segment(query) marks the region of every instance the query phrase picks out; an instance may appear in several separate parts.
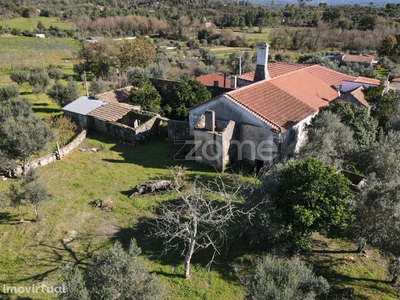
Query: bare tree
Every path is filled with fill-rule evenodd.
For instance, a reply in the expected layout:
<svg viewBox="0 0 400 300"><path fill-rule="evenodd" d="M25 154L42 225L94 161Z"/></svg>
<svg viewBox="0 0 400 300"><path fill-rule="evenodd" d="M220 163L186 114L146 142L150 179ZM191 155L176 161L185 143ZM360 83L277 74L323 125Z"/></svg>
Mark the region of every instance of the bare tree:
<svg viewBox="0 0 400 300"><path fill-rule="evenodd" d="M243 198L248 192L243 184L235 183L234 187L229 186L219 177L216 181L210 182L206 185L196 179L194 183L188 190L184 191L176 190L181 199L178 203L161 204L152 233L153 236L164 238L165 252L182 244L184 245L182 252L184 259L184 275L185 279L190 278L190 263L193 255L197 250L211 247L214 251L207 266L209 269L214 259L216 254L220 254L220 249L226 244L228 237L228 227L234 223L239 222L244 216L251 219L256 208L246 211L239 208L238 204L242 203Z"/></svg>

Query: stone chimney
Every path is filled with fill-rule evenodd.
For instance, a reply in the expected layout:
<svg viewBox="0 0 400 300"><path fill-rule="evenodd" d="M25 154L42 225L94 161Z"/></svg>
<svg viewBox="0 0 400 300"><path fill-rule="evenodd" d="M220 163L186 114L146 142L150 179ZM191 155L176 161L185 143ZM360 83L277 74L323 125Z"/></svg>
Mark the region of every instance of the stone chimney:
<svg viewBox="0 0 400 300"><path fill-rule="evenodd" d="M205 113L205 130L210 131L214 131L215 129L215 112L212 110L206 110Z"/></svg>
<svg viewBox="0 0 400 300"><path fill-rule="evenodd" d="M254 77L254 82L256 82L267 79L270 79L267 66L268 60L269 45L264 42L262 42L257 45L257 62L256 69Z"/></svg>
<svg viewBox="0 0 400 300"><path fill-rule="evenodd" d="M214 87L218 87L219 85L219 81L218 80L214 80L213 85Z"/></svg>

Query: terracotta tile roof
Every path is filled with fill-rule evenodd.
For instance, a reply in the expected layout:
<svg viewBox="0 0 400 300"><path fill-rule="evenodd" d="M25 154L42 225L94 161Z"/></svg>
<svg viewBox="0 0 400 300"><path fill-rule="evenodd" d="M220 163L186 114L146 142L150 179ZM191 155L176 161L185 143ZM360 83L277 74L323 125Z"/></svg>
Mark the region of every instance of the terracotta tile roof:
<svg viewBox="0 0 400 300"><path fill-rule="evenodd" d="M282 132L286 130L317 111L321 106L325 106L338 97L337 91L335 90L334 85L340 85L343 80L354 80L355 78L323 67L316 65L300 68L284 76L280 76L269 80L264 80L228 93L225 95L230 99L253 114L260 119L277 130Z"/></svg>
<svg viewBox="0 0 400 300"><path fill-rule="evenodd" d="M131 108L124 105L113 103L109 103L98 108L89 113L88 115L104 121L107 121L114 122L120 119L124 116L130 112Z"/></svg>
<svg viewBox="0 0 400 300"><path fill-rule="evenodd" d="M400 75L396 77L391 81L394 82L400 82Z"/></svg>
<svg viewBox="0 0 400 300"><path fill-rule="evenodd" d="M374 58L373 56L367 55L353 55L347 54L343 56L343 60L346 61L360 63L367 63L371 64Z"/></svg>
<svg viewBox="0 0 400 300"><path fill-rule="evenodd" d="M326 68L318 65L314 65L308 69L307 70L314 76L319 78L327 84L333 86L342 84L342 81L354 81L356 78L353 76L348 75Z"/></svg>
<svg viewBox="0 0 400 300"><path fill-rule="evenodd" d="M122 88L96 95L95 97L100 100L111 103L126 103L128 102L128 98L130 94L130 90L134 87L132 86L128 86L123 88Z"/></svg>
<svg viewBox="0 0 400 300"><path fill-rule="evenodd" d="M378 85L380 84L380 80L378 79L369 78L360 76L356 78L357 79L353 81L356 82L368 84Z"/></svg>
<svg viewBox="0 0 400 300"><path fill-rule="evenodd" d="M278 63L273 63L268 65L268 71L271 78L273 78L288 74L295 71L310 67L310 65L308 64L300 64L288 63L276 62ZM242 76L238 76L238 78L250 81L253 81L255 71L253 71L240 75Z"/></svg>
<svg viewBox="0 0 400 300"><path fill-rule="evenodd" d="M347 102L355 103L356 104L360 104L368 108L372 107L371 106L365 99L365 94L364 96L363 90L366 89L362 86L359 87L351 91L345 93L339 98L341 98Z"/></svg>
<svg viewBox="0 0 400 300"><path fill-rule="evenodd" d="M227 94L229 99L255 116L279 132L282 132L299 122L303 119L315 112L314 110L295 98L279 89L269 82L265 80L264 84L252 84L253 89L247 89L243 88Z"/></svg>
<svg viewBox="0 0 400 300"><path fill-rule="evenodd" d="M230 88L230 81L227 77L225 81L225 87L224 84L224 77L220 75L213 73L215 74L209 74L197 77L196 76L196 80L202 83L203 85L208 86L214 86L214 81L218 81L218 85L219 87L223 87Z"/></svg>
<svg viewBox="0 0 400 300"><path fill-rule="evenodd" d="M346 54L343 52L341 52L335 55L333 55L333 58L340 58L344 56Z"/></svg>
<svg viewBox="0 0 400 300"><path fill-rule="evenodd" d="M243 74L239 76L236 77L242 79L249 81L253 81L254 77L255 71L250 71L252 72L248 72Z"/></svg>

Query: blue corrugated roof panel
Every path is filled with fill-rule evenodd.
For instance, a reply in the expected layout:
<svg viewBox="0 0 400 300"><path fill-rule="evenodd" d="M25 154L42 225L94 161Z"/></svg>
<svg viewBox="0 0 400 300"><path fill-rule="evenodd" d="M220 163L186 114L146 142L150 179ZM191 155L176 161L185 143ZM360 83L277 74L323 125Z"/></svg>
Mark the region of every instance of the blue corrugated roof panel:
<svg viewBox="0 0 400 300"><path fill-rule="evenodd" d="M71 112L83 115L87 115L88 114L97 108L107 104L106 102L86 97L87 96L83 96L79 98L63 107L62 110L65 111Z"/></svg>

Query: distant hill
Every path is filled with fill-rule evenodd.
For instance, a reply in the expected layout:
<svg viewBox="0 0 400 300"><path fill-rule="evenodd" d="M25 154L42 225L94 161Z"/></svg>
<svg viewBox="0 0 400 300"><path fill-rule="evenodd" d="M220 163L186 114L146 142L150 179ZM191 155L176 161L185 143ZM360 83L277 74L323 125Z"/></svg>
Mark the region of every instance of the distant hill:
<svg viewBox="0 0 400 300"><path fill-rule="evenodd" d="M309 2L308 1L306 5L318 5L321 3L325 3L329 6L338 5L354 5L356 4L364 6L369 6L372 1L374 7L380 7L384 6L389 3L395 3L395 4L399 1L391 0L393 1L381 0L313 0ZM276 6L284 6L288 4L290 5L299 3L298 0L276 0L272 1L274 2ZM259 4L263 4L264 5L269 6L271 2L270 0L264 1L266 0L250 0L251 3Z"/></svg>

